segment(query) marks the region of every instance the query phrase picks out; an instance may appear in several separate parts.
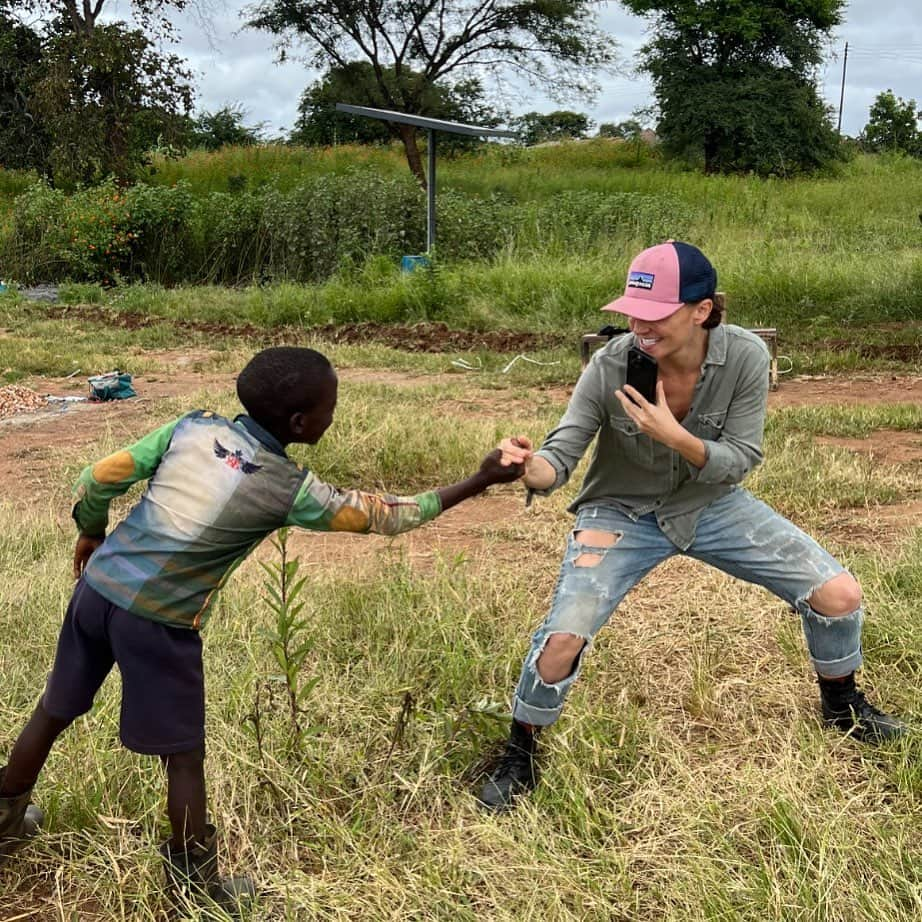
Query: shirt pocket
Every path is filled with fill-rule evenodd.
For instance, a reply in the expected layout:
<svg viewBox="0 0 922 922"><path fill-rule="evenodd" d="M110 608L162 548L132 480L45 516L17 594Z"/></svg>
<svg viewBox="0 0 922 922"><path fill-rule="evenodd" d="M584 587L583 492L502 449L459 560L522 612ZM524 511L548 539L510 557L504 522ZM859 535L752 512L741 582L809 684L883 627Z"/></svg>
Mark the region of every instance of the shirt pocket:
<svg viewBox="0 0 922 922"><path fill-rule="evenodd" d="M726 411L702 412L694 424L694 433L703 439L712 440L717 440L721 436L725 423L727 415Z"/></svg>
<svg viewBox="0 0 922 922"><path fill-rule="evenodd" d="M640 431L636 423L628 417L610 416L610 423L614 438L616 451L629 461L647 467L652 467L654 458L654 447L652 439Z"/></svg>

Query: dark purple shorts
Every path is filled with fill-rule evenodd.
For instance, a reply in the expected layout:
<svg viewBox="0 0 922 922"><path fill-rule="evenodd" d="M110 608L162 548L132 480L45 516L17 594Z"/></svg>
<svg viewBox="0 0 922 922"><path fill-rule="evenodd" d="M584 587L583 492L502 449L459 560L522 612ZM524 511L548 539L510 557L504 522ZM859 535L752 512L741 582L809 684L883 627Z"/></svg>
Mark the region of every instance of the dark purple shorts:
<svg viewBox="0 0 922 922"><path fill-rule="evenodd" d="M77 583L60 633L55 660L42 700L43 709L53 717L70 721L90 710L95 696L115 662L122 676L120 734L123 745L141 754L165 755L193 750L204 745L204 687L201 638L197 631L169 626L137 616L109 602L82 579Z"/></svg>

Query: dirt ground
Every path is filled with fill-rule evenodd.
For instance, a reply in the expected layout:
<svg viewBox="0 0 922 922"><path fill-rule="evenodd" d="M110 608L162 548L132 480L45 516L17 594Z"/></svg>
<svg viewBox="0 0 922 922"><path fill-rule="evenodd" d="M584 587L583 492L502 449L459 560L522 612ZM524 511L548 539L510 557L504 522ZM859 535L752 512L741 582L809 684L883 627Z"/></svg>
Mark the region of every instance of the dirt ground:
<svg viewBox="0 0 922 922"><path fill-rule="evenodd" d="M85 447L103 440L116 448L144 434L162 401L192 392L230 390L234 375L197 372L191 367L207 357L203 353L179 352L158 355L173 368L170 374L139 375L134 379L139 398L104 404L84 403L0 420L0 501L24 508L52 501L66 503L67 484L61 483L61 466L82 457ZM521 492L513 488L497 492L439 518L429 529L401 538L400 551L421 564L458 554L502 553L502 546L487 540L495 524L515 516L522 507ZM769 398L770 407L826 404L850 406L888 402L922 402L922 376L884 374L787 378ZM922 433L881 430L871 440L819 437L818 441L873 456L883 464L922 464ZM851 512L840 527L860 530L873 540L922 524L922 502L912 502ZM312 536L310 541L297 540L298 552L316 562L349 556L361 561L397 552L389 540L375 538L353 551L349 535ZM439 381L457 381L457 376L422 376L375 369L343 369L342 382L381 383L397 387L416 387ZM473 390L467 396L447 402L446 412L509 415L509 397L499 392ZM84 379L33 378L23 382L39 392L63 395L85 393ZM569 388L544 388L543 397L566 403ZM512 410L527 416L527 401L518 400Z"/></svg>
<svg viewBox="0 0 922 922"><path fill-rule="evenodd" d="M62 465L75 465L88 446L104 441L117 448L146 432L165 401L187 393L230 390L234 380L232 374L200 373L192 368L208 355L178 351L157 356L172 367L171 373L135 377L138 399L105 404L80 404L0 421L0 502L24 510L52 502L65 528L68 510L67 484L61 474ZM514 538L515 523L523 517L522 491L508 486L450 511L425 528L395 540L376 536L294 534L291 549L308 565L347 561L358 570L401 558L422 569L459 559L515 559L522 547ZM852 406L896 402L922 402L922 375L885 375L784 378L780 389L769 396L771 407L827 405ZM839 511L827 523L828 533L882 547L922 524L922 498L903 503ZM922 464L922 432L880 431L871 439L818 438L819 442L870 455L887 465ZM5 896L0 907L0 921L58 919L51 884L46 891ZM457 380L457 376L418 376L374 369L345 369L340 376L344 384L372 382L406 388ZM463 397L446 401L445 413L510 414L510 405L507 393L471 388ZM22 382L41 393L83 394L85 380L35 378ZM543 397L566 403L568 388L543 388ZM516 399L513 409L527 419L527 400ZM88 918L102 918L90 903L81 908Z"/></svg>

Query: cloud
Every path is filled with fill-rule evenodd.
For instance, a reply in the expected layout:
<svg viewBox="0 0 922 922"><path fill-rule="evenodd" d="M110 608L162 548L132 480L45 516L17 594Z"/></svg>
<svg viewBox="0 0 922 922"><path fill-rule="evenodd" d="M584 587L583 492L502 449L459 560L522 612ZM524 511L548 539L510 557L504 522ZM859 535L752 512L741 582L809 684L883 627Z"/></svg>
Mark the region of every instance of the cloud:
<svg viewBox="0 0 922 922"><path fill-rule="evenodd" d="M296 60L278 65L269 34L243 28L244 11L250 0L213 0L210 29L205 30L197 17L188 11L175 18L182 37L176 51L188 59L197 74L198 109L212 111L230 103L240 103L248 112L247 123L266 122L272 132L290 128L295 121L300 93L318 74ZM818 74L821 94L838 111L844 43L850 42L842 130L854 136L863 128L875 95L888 88L904 98L918 96L922 78L922 18L917 15L918 0L852 0L845 12L845 20L830 46L828 57ZM599 14L599 23L619 41L624 72L601 78L602 90L593 104L573 100L565 105L588 113L596 124L629 118L634 109L652 104L652 85L647 77L631 72L639 49L649 36L648 22L625 11L618 4L608 3ZM509 102L515 112L561 108L560 101L522 84ZM125 14L127 0L119 0L109 14Z"/></svg>

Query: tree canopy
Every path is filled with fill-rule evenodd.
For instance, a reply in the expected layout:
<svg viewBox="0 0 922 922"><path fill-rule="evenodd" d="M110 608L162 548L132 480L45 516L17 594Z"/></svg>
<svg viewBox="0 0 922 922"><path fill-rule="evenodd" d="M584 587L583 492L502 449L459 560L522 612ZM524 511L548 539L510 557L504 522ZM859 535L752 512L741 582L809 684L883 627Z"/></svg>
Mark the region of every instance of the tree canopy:
<svg viewBox="0 0 922 922"><path fill-rule="evenodd" d="M226 145L245 146L252 146L260 141L264 125L260 124L249 126L245 125L246 111L238 104L231 104L213 112L204 111L192 122L188 137L189 146L203 148L207 150L217 150Z"/></svg>
<svg viewBox="0 0 922 922"><path fill-rule="evenodd" d="M107 5L116 6L109 0L0 0L0 10L5 8L25 21L39 20L51 24L52 30L58 33L70 32L88 34L94 30ZM211 0L130 0L130 10L139 28L148 34L171 35L175 32L167 15L170 10L179 11L189 8L198 10L204 19L208 16Z"/></svg>
<svg viewBox="0 0 922 922"><path fill-rule="evenodd" d="M341 102L357 105L384 108L389 104L381 93L378 76L369 61L354 61L343 67L330 67L323 76L304 91L299 106L299 116L291 135L291 142L309 145L327 145L335 143L385 143L400 135L394 124L373 119L357 117L336 111L335 104ZM427 83L421 75L404 68L400 79L392 67L382 70L382 79L397 92L396 83L401 79L408 84L420 84L412 88L420 102L418 114L429 117L478 124L490 127L497 126L504 117L487 103L480 80L473 78L452 83ZM451 148L470 146L477 139L447 134L441 142Z"/></svg>
<svg viewBox="0 0 922 922"><path fill-rule="evenodd" d="M548 142L572 139L582 139L586 137L591 126L591 122L586 114L567 110L559 110L548 113L530 112L522 115L513 120L513 124L519 135L521 142L528 146Z"/></svg>
<svg viewBox="0 0 922 922"><path fill-rule="evenodd" d="M189 75L179 57L160 53L144 33L120 23L96 24L88 32L50 26L41 33L0 13L0 166L33 168L60 185L94 182L111 175L122 181L131 181L146 163L148 152L156 144L182 141L192 97Z"/></svg>
<svg viewBox="0 0 922 922"><path fill-rule="evenodd" d="M590 95L596 88L596 73L614 61L614 41L596 25L594 0L262 0L255 5L249 25L273 34L283 57L301 47L311 65L324 69L331 67L346 69L356 61L370 63L381 105L411 114L423 114L426 87L472 77L494 81L510 69L533 83L553 88L560 94ZM416 141L416 128L397 126L410 167L421 182L425 182Z"/></svg>
<svg viewBox="0 0 922 922"><path fill-rule="evenodd" d="M46 46L32 88L31 106L51 139L45 171L62 184L97 181L110 174L123 181L131 180L146 161L148 151L161 138L167 141L181 138L184 116L191 109L192 95L188 74L177 57L160 54L143 33L116 23L96 26L91 33L68 33L54 37Z"/></svg>
<svg viewBox="0 0 922 922"><path fill-rule="evenodd" d="M31 109L32 82L42 59L42 43L39 35L31 29L5 14L0 7L0 164L7 168L42 169L49 140L46 132Z"/></svg>
<svg viewBox="0 0 922 922"><path fill-rule="evenodd" d="M667 153L703 159L705 171L753 171L763 174L787 174L815 170L839 155L839 143L815 84L814 69L822 60L823 41L840 21L844 0L624 0L624 5L634 13L653 18L655 38L642 49L643 67L653 78L659 114L657 132Z"/></svg>
<svg viewBox="0 0 922 922"><path fill-rule="evenodd" d="M922 156L922 134L919 130L919 121L922 116L915 99L905 100L894 95L893 91L889 89L877 96L869 112L869 120L862 133L861 139L865 146L874 151L896 150L915 156Z"/></svg>

